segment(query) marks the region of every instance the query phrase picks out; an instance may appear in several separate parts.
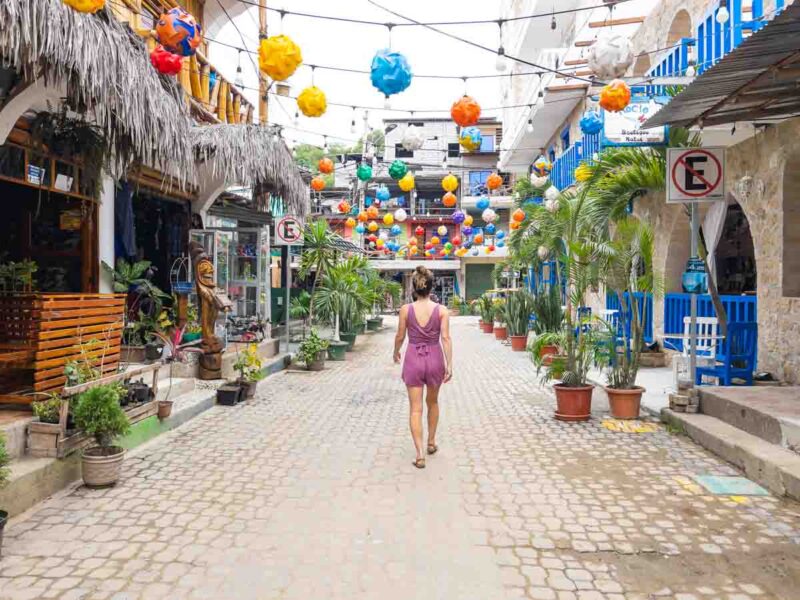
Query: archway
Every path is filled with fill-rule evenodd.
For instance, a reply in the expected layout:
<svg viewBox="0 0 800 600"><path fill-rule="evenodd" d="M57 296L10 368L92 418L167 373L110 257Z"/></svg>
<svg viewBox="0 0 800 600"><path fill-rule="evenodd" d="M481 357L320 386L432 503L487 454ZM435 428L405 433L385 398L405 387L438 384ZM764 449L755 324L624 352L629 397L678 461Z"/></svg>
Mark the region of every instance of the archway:
<svg viewBox="0 0 800 600"><path fill-rule="evenodd" d="M649 54L640 54L636 59L634 64L633 75L636 76L645 76L651 67L651 62Z"/></svg>
<svg viewBox="0 0 800 600"><path fill-rule="evenodd" d="M757 284L757 272L754 246L749 222L743 209L736 201L728 204L718 243L714 252L714 259L717 287L720 294L740 295L746 293L755 293Z"/></svg>
<svg viewBox="0 0 800 600"><path fill-rule="evenodd" d="M794 154L786 163L783 176L782 189L783 194L782 203L783 214L782 235L782 296L787 297L800 297L800 155Z"/></svg>
<svg viewBox="0 0 800 600"><path fill-rule="evenodd" d="M681 9L676 14L673 19L668 32L666 42L667 46L672 46L680 42L681 39L691 37L692 27L691 17L685 9Z"/></svg>

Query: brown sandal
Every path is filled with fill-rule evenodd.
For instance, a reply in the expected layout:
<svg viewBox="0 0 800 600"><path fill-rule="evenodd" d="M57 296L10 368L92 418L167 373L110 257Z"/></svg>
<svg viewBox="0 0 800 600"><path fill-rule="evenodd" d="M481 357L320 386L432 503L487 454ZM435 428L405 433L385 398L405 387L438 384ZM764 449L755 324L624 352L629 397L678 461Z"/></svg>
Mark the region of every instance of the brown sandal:
<svg viewBox="0 0 800 600"><path fill-rule="evenodd" d="M412 462L412 463L416 468L420 469L424 469L425 467L425 459L423 458L419 458Z"/></svg>
<svg viewBox="0 0 800 600"><path fill-rule="evenodd" d="M438 450L438 446L435 444L428 444L427 449L427 455L431 455L435 454Z"/></svg>

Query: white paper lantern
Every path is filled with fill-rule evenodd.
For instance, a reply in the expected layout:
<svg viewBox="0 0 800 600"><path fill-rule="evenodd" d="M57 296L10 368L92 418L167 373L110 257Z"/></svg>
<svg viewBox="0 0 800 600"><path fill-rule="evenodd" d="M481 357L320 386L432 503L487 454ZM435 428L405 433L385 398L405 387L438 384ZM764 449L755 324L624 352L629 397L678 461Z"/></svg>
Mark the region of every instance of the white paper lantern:
<svg viewBox="0 0 800 600"><path fill-rule="evenodd" d="M545 185L550 177L544 176L540 176L532 172L530 176L530 181L533 186L539 188Z"/></svg>
<svg viewBox="0 0 800 600"><path fill-rule="evenodd" d="M402 223L402 222L406 221L407 217L408 217L407 212L402 208L400 208L395 211L394 216L395 221L398 222Z"/></svg>
<svg viewBox="0 0 800 600"><path fill-rule="evenodd" d="M406 151L415 151L421 149L425 141L425 137L422 128L409 125L406 129L401 140L401 144Z"/></svg>
<svg viewBox="0 0 800 600"><path fill-rule="evenodd" d="M634 61L634 54L632 44L627 37L619 34L615 34L597 39L589 50L588 59L588 66L600 80L621 78Z"/></svg>
<svg viewBox="0 0 800 600"><path fill-rule="evenodd" d="M546 200L544 205L547 210L552 213L555 213L558 209L559 205L558 200Z"/></svg>
<svg viewBox="0 0 800 600"><path fill-rule="evenodd" d="M483 211L482 216L483 221L487 223L493 223L497 218L497 214L492 208L488 208Z"/></svg>
<svg viewBox="0 0 800 600"><path fill-rule="evenodd" d="M560 194L559 190L554 186L550 186L545 192L545 198L550 201L554 201L557 200Z"/></svg>
<svg viewBox="0 0 800 600"><path fill-rule="evenodd" d="M540 260L544 260L548 257L549 253L549 251L547 247L543 246L539 246L537 253Z"/></svg>
<svg viewBox="0 0 800 600"><path fill-rule="evenodd" d="M389 230L385 229L381 229L379 233L379 238L383 240L388 240L389 236Z"/></svg>

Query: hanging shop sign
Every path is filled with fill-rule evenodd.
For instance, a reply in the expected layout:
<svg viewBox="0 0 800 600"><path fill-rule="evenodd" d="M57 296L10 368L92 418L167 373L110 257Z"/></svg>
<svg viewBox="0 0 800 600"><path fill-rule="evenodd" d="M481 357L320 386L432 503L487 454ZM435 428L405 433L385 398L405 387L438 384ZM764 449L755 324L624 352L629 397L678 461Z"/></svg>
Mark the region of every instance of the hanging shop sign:
<svg viewBox="0 0 800 600"><path fill-rule="evenodd" d="M276 225L275 234L274 245L281 246L288 245L286 246L303 245L303 222L299 217L293 216L285 216L280 219Z"/></svg>
<svg viewBox="0 0 800 600"><path fill-rule="evenodd" d="M602 111L603 119L602 146L636 146L665 144L666 139L666 130L665 126L649 129L644 129L640 127L666 104L667 99L645 96L638 96L631 99L631 101L625 108L618 112Z"/></svg>
<svg viewBox="0 0 800 600"><path fill-rule="evenodd" d="M668 182L667 203L686 203L711 202L724 199L724 182L725 176L724 147L707 147L705 148L671 148L667 150L668 167L667 176Z"/></svg>

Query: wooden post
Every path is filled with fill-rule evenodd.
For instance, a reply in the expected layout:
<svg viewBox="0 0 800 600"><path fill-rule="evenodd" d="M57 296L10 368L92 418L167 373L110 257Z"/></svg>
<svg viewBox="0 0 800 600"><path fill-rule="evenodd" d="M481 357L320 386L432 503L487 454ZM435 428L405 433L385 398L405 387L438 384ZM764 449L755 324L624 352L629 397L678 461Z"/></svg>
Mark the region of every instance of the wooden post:
<svg viewBox="0 0 800 600"><path fill-rule="evenodd" d="M217 109L217 116L223 123L227 122L227 107L228 85L223 79L220 85L218 92ZM219 73L217 77L220 77Z"/></svg>
<svg viewBox="0 0 800 600"><path fill-rule="evenodd" d="M201 71L201 83L200 81L202 95L201 100L204 104L207 109L209 106L210 92L209 88L210 84L210 66L207 64L203 64Z"/></svg>
<svg viewBox="0 0 800 600"><path fill-rule="evenodd" d="M268 123L268 96L266 76L259 72L259 121L262 125ZM260 34L265 37L267 36L267 0L259 0L259 18Z"/></svg>
<svg viewBox="0 0 800 600"><path fill-rule="evenodd" d="M241 96L237 93L235 93L233 101L233 122L239 125L241 117Z"/></svg>
<svg viewBox="0 0 800 600"><path fill-rule="evenodd" d="M203 101L200 73L200 65L196 56L192 56L190 59L190 74L191 92L193 97L202 102Z"/></svg>

